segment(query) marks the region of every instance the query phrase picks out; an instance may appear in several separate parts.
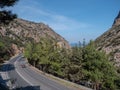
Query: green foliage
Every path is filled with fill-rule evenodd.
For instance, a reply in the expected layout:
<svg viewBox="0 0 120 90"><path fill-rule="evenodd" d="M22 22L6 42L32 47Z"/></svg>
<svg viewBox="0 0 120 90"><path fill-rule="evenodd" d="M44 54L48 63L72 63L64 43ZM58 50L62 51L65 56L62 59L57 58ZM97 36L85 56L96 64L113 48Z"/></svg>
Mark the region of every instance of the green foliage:
<svg viewBox="0 0 120 90"><path fill-rule="evenodd" d="M116 85L114 83L116 79L117 76L116 71L116 70L113 65L108 59L108 57L105 53L101 51L97 51L94 45L94 42L91 41L84 49L83 56L82 67L82 71L84 75L84 77L87 81L91 81L95 83L93 87L94 87L95 90L97 88L97 84L99 87L101 83L102 84L102 88L105 90L109 88L110 90L114 90L116 87Z"/></svg>
<svg viewBox="0 0 120 90"><path fill-rule="evenodd" d="M109 56L104 53L106 52L100 51L99 51L96 49L93 41L89 41L91 42L87 45L83 44L82 46L80 45L76 46L72 48L72 54L70 58L70 63L67 69L66 68L68 77L67 78L72 81L78 83L85 82L87 84L88 82L92 83L88 86L90 87L97 90L106 90L110 89L108 90L114 90L118 88L116 87L120 85L117 85L116 81L116 79L118 83L119 82L117 78L117 74L116 69L113 65L113 63L108 60ZM82 42L85 43L85 42L86 41Z"/></svg>
<svg viewBox="0 0 120 90"><path fill-rule="evenodd" d="M17 18L17 15L16 14L12 14L12 12L11 11L7 11L3 10L4 11L0 11L0 23L7 24L11 23L9 22L11 21L16 18Z"/></svg>
<svg viewBox="0 0 120 90"><path fill-rule="evenodd" d="M0 42L0 51L4 49L5 47L4 43L2 42Z"/></svg>
<svg viewBox="0 0 120 90"><path fill-rule="evenodd" d="M0 61L2 64L4 60L9 60L9 59L12 54L11 46L13 43L17 45L19 47L24 45L19 41L15 39L14 40L6 36L7 37L0 36Z"/></svg>
<svg viewBox="0 0 120 90"><path fill-rule="evenodd" d="M10 56L9 51L8 53L9 48L8 50L9 47L7 47L5 42L3 40L2 41L0 37L0 63L3 63L5 61L3 60L8 60Z"/></svg>
<svg viewBox="0 0 120 90"><path fill-rule="evenodd" d="M0 23L3 24L9 24L10 22L11 21L17 17L17 15L12 13L10 10L2 10L2 8L9 7L15 5L18 0L0 0L0 9L1 7L0 14Z"/></svg>
<svg viewBox="0 0 120 90"><path fill-rule="evenodd" d="M1 0L0 3L0 8L3 8L7 6L8 7L12 6L19 0Z"/></svg>
<svg viewBox="0 0 120 90"><path fill-rule="evenodd" d="M72 48L72 52L68 53L69 52L64 49L60 49L56 48L55 47L52 43L54 42L47 40L49 39L42 39L41 42L37 43L31 42L33 43L28 43L26 46L24 54L28 59L31 64L44 71L45 72L50 73L56 76L67 79L73 82L78 83L85 81L86 83L89 82L91 83L89 87L98 90L114 90L120 87L118 83L120 80L118 79L116 70L112 63L108 60L109 56L104 53L104 52L96 50L94 43L95 42L89 41L91 42L87 45L83 44L85 46L82 46L80 45ZM84 42L85 44L85 41Z"/></svg>
<svg viewBox="0 0 120 90"><path fill-rule="evenodd" d="M26 44L25 53L24 51L24 56L29 59L31 59L32 50L32 46L31 43L27 43L29 44Z"/></svg>
<svg viewBox="0 0 120 90"><path fill-rule="evenodd" d="M53 74L60 77L63 77L64 74L62 72L63 68L62 68L65 63L66 63L65 60L65 52L64 55L63 56L63 52L64 52L66 51L59 49L55 48L55 47L56 46L52 45L52 41L50 41L47 39L42 39L41 42L37 43L31 42L33 43L28 43L26 46L24 54L28 59L31 64L37 67L45 72Z"/></svg>

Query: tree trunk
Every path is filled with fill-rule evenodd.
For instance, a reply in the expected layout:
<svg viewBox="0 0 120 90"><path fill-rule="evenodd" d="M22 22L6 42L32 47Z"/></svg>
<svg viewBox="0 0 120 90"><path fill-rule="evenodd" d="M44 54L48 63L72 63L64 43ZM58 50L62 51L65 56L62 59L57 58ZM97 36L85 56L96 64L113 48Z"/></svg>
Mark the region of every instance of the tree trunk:
<svg viewBox="0 0 120 90"><path fill-rule="evenodd" d="M93 86L93 90L97 90L96 87L96 83L94 83Z"/></svg>
<svg viewBox="0 0 120 90"><path fill-rule="evenodd" d="M36 64L35 61L33 61L33 65L35 68Z"/></svg>
<svg viewBox="0 0 120 90"><path fill-rule="evenodd" d="M95 83L93 87L94 90L99 90L99 86L100 84L99 83Z"/></svg>

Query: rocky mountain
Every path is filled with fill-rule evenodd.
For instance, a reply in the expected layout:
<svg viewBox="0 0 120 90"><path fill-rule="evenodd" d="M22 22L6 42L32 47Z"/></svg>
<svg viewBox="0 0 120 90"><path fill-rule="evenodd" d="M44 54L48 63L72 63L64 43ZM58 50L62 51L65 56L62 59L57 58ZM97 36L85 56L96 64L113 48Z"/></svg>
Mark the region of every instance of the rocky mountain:
<svg viewBox="0 0 120 90"><path fill-rule="evenodd" d="M32 22L26 20L20 19L16 19L13 21L8 25L0 25L0 38L6 39L4 41L6 40L6 42L9 41L7 42L11 41L12 45L11 43L11 48L13 48L14 53L18 53L21 50L23 50L25 43L30 42L32 41L36 43L41 41L44 38L48 39L46 40L51 40L52 44L51 42L51 45L56 45L61 48L64 48L69 49L70 47L70 46L66 40L58 34L52 30L49 26L42 23L38 23ZM7 39L4 38L9 38L9 40Z"/></svg>
<svg viewBox="0 0 120 90"><path fill-rule="evenodd" d="M120 67L120 11L117 17L116 17L112 26L109 30L95 40L96 45L99 50L104 50L108 55L109 53L111 57L111 61L112 59L114 61L116 66Z"/></svg>

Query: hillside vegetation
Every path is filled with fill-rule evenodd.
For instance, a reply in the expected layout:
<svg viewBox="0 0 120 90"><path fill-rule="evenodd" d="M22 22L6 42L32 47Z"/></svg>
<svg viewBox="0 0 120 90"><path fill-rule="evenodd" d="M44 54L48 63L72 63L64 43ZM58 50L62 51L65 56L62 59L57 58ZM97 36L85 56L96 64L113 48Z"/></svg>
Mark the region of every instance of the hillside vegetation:
<svg viewBox="0 0 120 90"><path fill-rule="evenodd" d="M114 62L115 66L119 68L118 69L120 68L120 11L115 19L113 24L111 28L95 40L95 41L97 48L97 49L102 50L103 50L107 53L105 54L110 54L111 55L110 60Z"/></svg>
<svg viewBox="0 0 120 90"><path fill-rule="evenodd" d="M54 75L61 78L71 81L75 83L81 84L94 89L97 90L115 90L119 88L120 88L119 81L120 83L120 80L117 74L117 72L112 62L109 61L108 57L104 52L96 50L94 43L94 42L91 41L87 46L80 45L72 48L73 49L69 51L64 49L61 49L51 45L51 42L46 39L44 39L44 42L36 43L28 43L26 46L24 54L28 59L28 60L31 64L44 72L46 72Z"/></svg>
<svg viewBox="0 0 120 90"><path fill-rule="evenodd" d="M65 39L55 32L47 25L43 23L36 23L21 19L15 19L9 22L9 18L7 19L3 17L5 16L0 17L0 63L2 63L6 60L9 60L10 57L20 53L23 53L26 58L27 58L29 63L42 71L70 81L79 84L89 87L95 90L120 90L120 76L118 73L120 72L118 68L116 68L114 64L115 64L116 62L118 67L120 64L117 62L120 62L119 53L120 49L119 42L120 29L119 22L120 24L119 14L115 21L113 26L109 31L105 33L94 42L92 41L87 45L86 45L84 40L83 44L79 43L79 45L72 47L71 47ZM0 15L4 15L5 12L0 11ZM11 12L8 12L8 15L11 15ZM12 19L16 17L14 14ZM11 1L18 1L16 0L8 0ZM117 53L118 57L116 59L116 55ZM3 7L1 6L0 6L1 9ZM2 5L1 3L0 1L0 5Z"/></svg>
<svg viewBox="0 0 120 90"><path fill-rule="evenodd" d="M0 59L2 63L4 60L8 60L9 57L22 52L28 60L30 64L31 64L44 72L52 74L56 76L70 81L79 84L92 88L96 90L119 90L120 86L120 80L119 75L116 68L113 64L113 62L109 61L109 54L106 55L106 53L96 47L96 42L91 41L87 46L83 40L83 44L80 44L71 48L67 41L59 35L57 34L50 28L46 25L41 23L35 23L19 19L15 19L17 20L12 21L8 26L4 25L1 26L0 31L0 47L1 51L0 52L1 56Z"/></svg>
<svg viewBox="0 0 120 90"><path fill-rule="evenodd" d="M12 56L16 54L21 53L24 51L24 47L26 46L26 43L34 43L32 42L37 43L44 42L44 38L47 38L48 43L50 40L51 44L49 45L57 45L57 47L68 49L70 49L70 46L66 40L58 34L52 30L49 26L42 23L38 23L30 22L25 20L19 19L14 19L14 20L9 22L9 24L5 24L4 22L0 24L0 40L1 46L0 46L2 50L1 51L1 59L0 57L1 62L5 60L9 60L7 59L11 57L9 56ZM6 54L5 56L2 54Z"/></svg>

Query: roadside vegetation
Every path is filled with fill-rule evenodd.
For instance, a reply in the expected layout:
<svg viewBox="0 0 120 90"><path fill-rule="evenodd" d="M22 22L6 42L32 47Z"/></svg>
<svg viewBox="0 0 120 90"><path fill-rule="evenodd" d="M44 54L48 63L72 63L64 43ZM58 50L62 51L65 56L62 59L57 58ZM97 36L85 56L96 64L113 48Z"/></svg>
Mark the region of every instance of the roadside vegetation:
<svg viewBox="0 0 120 90"><path fill-rule="evenodd" d="M95 46L93 41L89 41L91 42L87 45L85 44L85 40L82 44L80 43L72 48L71 50L67 50L64 48L59 48L51 41L46 38L44 38L38 43L33 42L35 41L28 42L25 46L24 56L28 59L29 63L36 67L44 72L49 73L58 77L68 80L72 82L86 86L94 89L95 90L120 90L120 77L118 73L119 72L120 74L120 70L118 69L119 70L116 69L111 61L109 61L109 55L106 55L105 52L101 51L98 51ZM8 25L10 22L11 21L17 17L15 13L14 15L11 11L8 10L5 10L6 7L14 6L15 4L18 0L0 0L0 28L1 30L1 25ZM10 47L11 43L16 43L20 45L22 44L19 41L13 40L7 37L3 37L0 32L0 63L2 63L6 60L8 60L11 55Z"/></svg>
<svg viewBox="0 0 120 90"><path fill-rule="evenodd" d="M87 45L85 45L85 41L84 40L83 44L75 45L77 46L72 47L72 50L67 50L60 48L58 48L49 41L46 39L45 39L38 43L36 43L32 42L27 44L25 50L24 54L27 58L30 64L31 64L44 72L46 72L54 75L61 78L68 80L72 82L86 86L94 89L95 90L116 90L120 88L120 85L118 84L120 81L120 79L117 73L117 71L112 62L109 61L109 56L104 53L106 52L96 50L95 46L93 41L89 41L91 42Z"/></svg>
<svg viewBox="0 0 120 90"><path fill-rule="evenodd" d="M0 41L0 63L1 63L5 62L3 61L9 59L9 52L7 50L9 49L4 45L6 44Z"/></svg>
<svg viewBox="0 0 120 90"><path fill-rule="evenodd" d="M2 30L1 27L2 25L7 26L10 22L16 18L17 18L17 15L12 13L12 11L7 9L7 7L11 7L15 5L18 1L19 0L0 0L0 30ZM3 60L8 60L10 57L10 48L11 42L15 42L15 41L10 39L9 37L5 37L2 35L2 31L0 31L0 63L3 63L5 61Z"/></svg>

